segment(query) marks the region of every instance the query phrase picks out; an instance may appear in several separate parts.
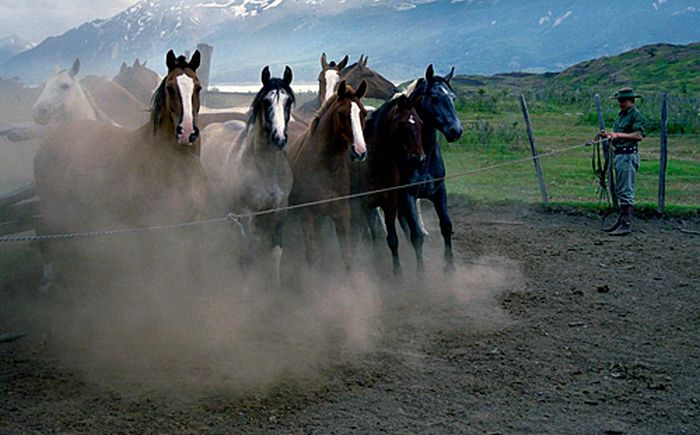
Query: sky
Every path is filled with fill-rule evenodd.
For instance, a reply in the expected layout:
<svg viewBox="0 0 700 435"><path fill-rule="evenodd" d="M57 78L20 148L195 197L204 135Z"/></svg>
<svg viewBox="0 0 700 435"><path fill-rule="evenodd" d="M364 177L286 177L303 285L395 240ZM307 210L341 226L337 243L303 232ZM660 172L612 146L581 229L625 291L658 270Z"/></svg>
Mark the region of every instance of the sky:
<svg viewBox="0 0 700 435"><path fill-rule="evenodd" d="M48 36L61 34L73 27L94 19L110 17L138 1L136 0L0 0L0 38L16 34L36 43L40 42Z"/></svg>

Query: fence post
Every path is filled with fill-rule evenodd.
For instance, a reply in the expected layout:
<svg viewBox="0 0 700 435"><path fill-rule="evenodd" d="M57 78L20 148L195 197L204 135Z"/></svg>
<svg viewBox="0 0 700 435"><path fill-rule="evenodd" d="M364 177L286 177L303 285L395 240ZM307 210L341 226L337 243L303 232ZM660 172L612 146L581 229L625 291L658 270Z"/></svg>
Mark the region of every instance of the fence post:
<svg viewBox="0 0 700 435"><path fill-rule="evenodd" d="M613 173L613 158L611 146L607 139L602 142L606 163L606 169L608 180L608 184L614 209L618 209L618 201ZM599 129L602 131L606 130L600 97L600 94L595 94L594 97L599 125Z"/></svg>
<svg viewBox="0 0 700 435"><path fill-rule="evenodd" d="M548 205L548 197L540 165L538 156L536 151L529 113L526 101L524 95L520 95L520 100L521 108L524 116L527 129L527 132L531 150L541 192L543 203L546 208Z"/></svg>
<svg viewBox="0 0 700 435"><path fill-rule="evenodd" d="M667 161L667 99L668 95L665 91L662 96L661 119L660 155L659 181L658 198L658 214L664 214L665 208L665 190Z"/></svg>
<svg viewBox="0 0 700 435"><path fill-rule="evenodd" d="M202 106L206 104L206 97L208 92L210 81L210 77L211 61L214 47L210 45L202 43L197 44L197 50L199 50L201 57L200 66L197 73L203 91L200 96Z"/></svg>

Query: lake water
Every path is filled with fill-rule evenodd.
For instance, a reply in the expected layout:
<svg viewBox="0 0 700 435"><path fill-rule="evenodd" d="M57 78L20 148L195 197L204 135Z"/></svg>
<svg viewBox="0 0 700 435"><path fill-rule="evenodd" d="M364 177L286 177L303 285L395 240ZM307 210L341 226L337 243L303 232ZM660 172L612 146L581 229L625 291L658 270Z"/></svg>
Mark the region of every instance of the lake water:
<svg viewBox="0 0 700 435"><path fill-rule="evenodd" d="M210 84L210 89L215 88L221 92L250 93L256 93L261 89L261 84L245 84L223 83ZM292 83L292 88L295 93L312 92L318 92L318 83Z"/></svg>

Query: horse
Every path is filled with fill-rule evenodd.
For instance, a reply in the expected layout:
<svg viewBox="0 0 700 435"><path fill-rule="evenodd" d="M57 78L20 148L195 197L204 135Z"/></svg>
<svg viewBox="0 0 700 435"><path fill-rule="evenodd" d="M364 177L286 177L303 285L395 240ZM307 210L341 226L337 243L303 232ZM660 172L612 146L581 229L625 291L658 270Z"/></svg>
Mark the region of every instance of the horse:
<svg viewBox="0 0 700 435"><path fill-rule="evenodd" d="M361 55L358 61L342 69L340 77L352 86L357 86L364 79L367 83L367 98L371 98L388 101L401 91L401 90L388 80L378 73L372 70L368 66L368 56Z"/></svg>
<svg viewBox="0 0 700 435"><path fill-rule="evenodd" d="M139 59L136 59L130 68L126 63L122 63L119 73L112 78L112 81L125 89L145 105L149 104L152 94L160 82L160 77L156 72L146 67L146 62L140 63Z"/></svg>
<svg viewBox="0 0 700 435"><path fill-rule="evenodd" d="M127 91L117 84L96 76L88 76L81 80L76 78L80 70L80 62L77 58L70 70L60 70L48 79L40 95L32 109L34 122L40 125L64 123L80 120L93 120L134 129L148 121L148 105L141 103Z"/></svg>
<svg viewBox="0 0 700 435"><path fill-rule="evenodd" d="M34 160L34 171L42 220L37 230L38 235L46 234L108 229L118 226L138 227L157 224L173 224L195 220L203 210L206 198L206 177L199 159L200 141L198 128L199 92L201 88L196 73L201 60L198 50L189 61L183 56L176 57L171 49L166 56L167 74L153 95L150 120L138 129L131 131L124 128L93 121L79 121L54 127L45 141L38 150ZM57 247L47 241L40 245L45 260L44 285L51 285L54 275L51 260L57 258L53 253Z"/></svg>
<svg viewBox="0 0 700 435"><path fill-rule="evenodd" d="M298 205L314 201L344 196L350 193L350 160L364 160L368 154L363 132L364 124L367 113L361 101L367 90L367 84L363 81L355 92L345 81L341 81L335 94L328 99L319 110L304 135L296 140L290 147L288 152L292 165L294 181L289 203ZM351 210L349 200L339 200L324 204L301 208L303 219L302 227L304 231L307 263L313 264L317 258L315 245L316 223L321 216L329 216L333 219L343 261L347 270L351 268L352 258L350 238Z"/></svg>
<svg viewBox="0 0 700 435"><path fill-rule="evenodd" d="M418 198L429 199L433 204L439 220L440 228L444 241L444 255L447 271L453 270L452 235L452 224L448 213L446 189L444 181L445 168L439 145L436 140L436 134L439 130L450 143L460 139L463 130L454 106L455 95L450 85L450 81L454 74L454 66L445 77L436 75L432 64L426 68L425 77L417 80L404 92L414 105L419 116L423 123L421 142L426 157L412 182L421 182L421 185L401 190L399 196L399 210L400 216L408 226L417 261L418 270L422 271L424 267L422 253L424 235L420 227L416 202Z"/></svg>
<svg viewBox="0 0 700 435"><path fill-rule="evenodd" d="M406 95L401 95L385 103L368 117L364 131L365 138L367 142L368 156L366 164L352 166L352 194L397 187L414 182L421 165L426 158L422 145L422 122L412 101ZM396 230L396 221L399 203L399 190L391 190L369 196L361 197L353 200L353 227L369 227L374 241L377 236L378 230L376 226L377 221L376 208L382 208L387 232L387 242L392 254L394 274L399 274L401 269L398 251L398 238Z"/></svg>
<svg viewBox="0 0 700 435"><path fill-rule="evenodd" d="M203 146L201 159L209 179L212 200L216 209L237 214L244 214L286 207L292 187L292 170L285 149L288 141L287 128L295 98L294 93L290 87L293 76L292 70L287 65L282 79L270 77L270 70L266 65L261 74L262 87L256 95L250 107L247 123L242 131L220 123L211 124L203 130ZM254 243L258 245L246 253L248 257L255 251L259 252L272 248L275 273L278 279L282 252L283 224L287 212L276 212L255 217L245 221L246 233L255 237Z"/></svg>
<svg viewBox="0 0 700 435"><path fill-rule="evenodd" d="M69 70L58 70L47 80L39 97L32 108L32 116L35 123L41 125L47 125L53 123L64 123L79 120L95 120L113 124L117 124L99 108L90 95L83 87L76 77L80 70L80 62L77 58Z"/></svg>
<svg viewBox="0 0 700 435"><path fill-rule="evenodd" d="M363 80L367 83L367 91L366 98L374 98L387 101L400 91L397 87L378 73L370 69L367 65L368 58L362 55L357 63L347 66L348 56L344 57L339 63L328 62L324 52L321 58L321 71L318 78L319 82L319 93L317 99L313 99L300 106L294 116L302 120L309 119L312 114L319 109L328 97L333 94L338 83L343 80L353 88L357 88Z"/></svg>

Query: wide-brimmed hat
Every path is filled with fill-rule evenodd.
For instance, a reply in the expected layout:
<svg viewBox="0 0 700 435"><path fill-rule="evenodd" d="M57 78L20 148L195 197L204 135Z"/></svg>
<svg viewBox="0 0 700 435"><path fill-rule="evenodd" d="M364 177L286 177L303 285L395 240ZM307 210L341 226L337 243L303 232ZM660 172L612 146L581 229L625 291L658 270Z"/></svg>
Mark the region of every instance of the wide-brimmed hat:
<svg viewBox="0 0 700 435"><path fill-rule="evenodd" d="M629 98L632 99L638 98L642 98L642 96L635 93L635 91L630 87L625 87L620 89L610 98L621 99L625 99Z"/></svg>

